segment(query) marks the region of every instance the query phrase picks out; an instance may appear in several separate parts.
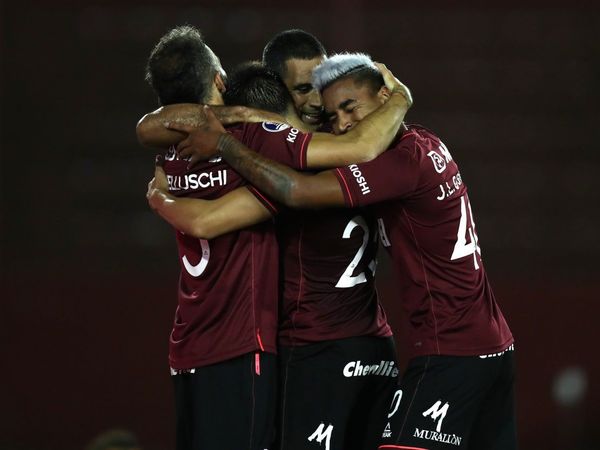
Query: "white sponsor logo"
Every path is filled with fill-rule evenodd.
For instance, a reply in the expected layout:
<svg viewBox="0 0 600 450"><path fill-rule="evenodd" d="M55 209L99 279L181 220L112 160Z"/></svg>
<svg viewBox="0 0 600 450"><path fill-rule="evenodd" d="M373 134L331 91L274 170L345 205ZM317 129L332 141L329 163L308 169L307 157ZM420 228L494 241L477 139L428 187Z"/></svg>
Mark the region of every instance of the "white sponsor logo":
<svg viewBox="0 0 600 450"><path fill-rule="evenodd" d="M382 437L383 438L390 438L391 436L391 426L389 422L388 422L383 432Z"/></svg>
<svg viewBox="0 0 600 450"><path fill-rule="evenodd" d="M421 430L416 428L413 436L418 438L423 439L440 442L451 445L460 446L462 439L462 437L451 434L442 433L434 431L426 430Z"/></svg>
<svg viewBox="0 0 600 450"><path fill-rule="evenodd" d="M299 130L294 128L292 128L288 134L286 140L291 143L294 143L296 139L299 132Z"/></svg>
<svg viewBox="0 0 600 450"><path fill-rule="evenodd" d="M219 186L223 186L227 184L227 170L224 169L213 172L207 172L187 174L182 176L171 175L167 175L168 182L170 191L189 190Z"/></svg>
<svg viewBox="0 0 600 450"><path fill-rule="evenodd" d="M289 126L288 124L271 122L263 122L262 125L263 129L264 129L269 132L277 132L282 131L290 127Z"/></svg>
<svg viewBox="0 0 600 450"><path fill-rule="evenodd" d="M308 437L308 441L311 442L314 440L320 445L325 439L325 450L330 450L330 443L333 429L333 425L331 423L326 429L324 423L321 423L312 435Z"/></svg>
<svg viewBox="0 0 600 450"><path fill-rule="evenodd" d="M452 434L442 433L441 430L443 421L449 409L449 403L447 402L442 405L442 401L438 399L429 409L421 414L425 417L430 416L432 420L437 421L436 431L427 430L416 428L413 436L422 439L440 442L456 446L460 446L462 439L462 437Z"/></svg>
<svg viewBox="0 0 600 450"><path fill-rule="evenodd" d="M512 351L514 351L514 344L511 344L508 348L501 352L492 354L484 355L479 355L479 358L483 359L497 357L501 356L507 352Z"/></svg>
<svg viewBox="0 0 600 450"><path fill-rule="evenodd" d="M378 364L370 365L361 365L361 360L357 361L354 361L347 363L343 370L343 375L346 377L352 377L373 375L397 377L399 372L395 365L394 361L382 361Z"/></svg>
<svg viewBox="0 0 600 450"><path fill-rule="evenodd" d="M349 166L348 166L354 177L361 189L361 193L364 195L370 193L370 188L367 183L365 178L359 168L358 165L354 164Z"/></svg>
<svg viewBox="0 0 600 450"><path fill-rule="evenodd" d="M436 431L439 432L441 431L442 423L446 415L450 405L446 402L443 406L441 400L439 400L421 415L425 416L423 417L431 416L431 419L435 421L439 418L436 428Z"/></svg>

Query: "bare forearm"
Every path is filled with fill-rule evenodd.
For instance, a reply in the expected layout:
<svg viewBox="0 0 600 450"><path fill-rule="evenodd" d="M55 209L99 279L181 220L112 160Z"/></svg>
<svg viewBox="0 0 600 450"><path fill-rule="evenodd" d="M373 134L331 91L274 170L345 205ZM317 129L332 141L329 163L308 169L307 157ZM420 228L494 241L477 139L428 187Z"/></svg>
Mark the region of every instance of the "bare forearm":
<svg viewBox="0 0 600 450"><path fill-rule="evenodd" d="M284 118L278 114L272 113L267 111L250 108L242 106L212 106L211 108L221 123L225 125L243 122L285 122Z"/></svg>
<svg viewBox="0 0 600 450"><path fill-rule="evenodd" d="M271 213L246 187L236 189L216 199L208 200L204 199L175 197L160 189L154 189L148 197L150 205L158 214L175 228L191 236L204 239L211 239L224 234L251 226L271 218Z"/></svg>
<svg viewBox="0 0 600 450"><path fill-rule="evenodd" d="M176 229L188 235L205 239L211 239L217 235L215 227L211 227L210 220L210 212L206 211L209 205L207 201L196 199L178 198L161 191L155 190L149 198L149 202L152 208L166 221Z"/></svg>
<svg viewBox="0 0 600 450"><path fill-rule="evenodd" d="M288 167L270 160L251 150L228 134L222 134L218 142L217 146L220 153L231 166L252 184L272 197L281 203L288 204L296 172Z"/></svg>
<svg viewBox="0 0 600 450"><path fill-rule="evenodd" d="M230 135L222 134L218 142L218 148L221 154L230 165L253 185L281 203L293 208L319 208L344 205L344 198L338 183L334 176L327 172L316 175L303 174L288 167L266 158L259 154L249 149Z"/></svg>
<svg viewBox="0 0 600 450"><path fill-rule="evenodd" d="M392 93L390 99L379 108L367 116L344 136L350 143L356 143L364 149L361 159L353 162L367 162L373 159L383 152L391 143L398 132L406 114L409 106L406 97L401 93Z"/></svg>
<svg viewBox="0 0 600 450"><path fill-rule="evenodd" d="M195 104L179 104L165 106L145 115L138 123L136 127L136 133L139 141L143 146L151 148L167 148L177 143L186 137L186 134L165 128L165 123L172 122L182 123L196 127L201 124L204 119L204 113L201 105Z"/></svg>
<svg viewBox="0 0 600 450"><path fill-rule="evenodd" d="M175 104L165 106L145 115L138 123L136 129L138 140L143 146L151 148L166 148L176 144L186 137L184 133L169 129L165 127L165 123L178 123L188 125L195 128L201 125L206 120L202 104ZM260 122L264 121L281 122L286 122L280 115L261 110L254 109L241 106L212 106L211 108L220 122L226 125L241 122Z"/></svg>
<svg viewBox="0 0 600 450"><path fill-rule="evenodd" d="M350 164L368 162L374 159L387 149L398 132L408 108L408 104L405 97L398 93L393 95L385 104L366 117L347 133L337 136L327 133L314 133L308 147L307 156L307 165L311 168L329 168L345 166Z"/></svg>

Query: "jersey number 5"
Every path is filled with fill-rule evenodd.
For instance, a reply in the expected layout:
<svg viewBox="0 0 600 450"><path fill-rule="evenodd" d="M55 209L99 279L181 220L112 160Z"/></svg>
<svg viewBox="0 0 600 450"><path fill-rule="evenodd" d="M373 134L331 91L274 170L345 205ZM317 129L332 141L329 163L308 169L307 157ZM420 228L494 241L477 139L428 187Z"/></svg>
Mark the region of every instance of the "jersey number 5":
<svg viewBox="0 0 600 450"><path fill-rule="evenodd" d="M201 247L201 259L196 265L192 265L185 254L182 258L183 264L186 270L191 276L195 277L199 277L205 270L209 260L210 254L210 249L208 241L204 239L199 239Z"/></svg>
<svg viewBox="0 0 600 450"><path fill-rule="evenodd" d="M468 200L463 195L460 199L461 203L461 214L457 236L457 238L451 258L451 260L459 259L468 256L472 254L474 263L475 270L479 270L479 265L477 261L477 252L481 257L481 250L478 244L478 238L475 231L475 224L473 218L471 206ZM469 238L469 242L467 242L467 237Z"/></svg>

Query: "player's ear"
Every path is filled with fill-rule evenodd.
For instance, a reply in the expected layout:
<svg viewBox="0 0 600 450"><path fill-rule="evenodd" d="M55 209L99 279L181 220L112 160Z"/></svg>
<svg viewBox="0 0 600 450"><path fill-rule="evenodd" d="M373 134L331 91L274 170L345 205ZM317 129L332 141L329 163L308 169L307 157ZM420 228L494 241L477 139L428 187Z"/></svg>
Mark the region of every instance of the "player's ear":
<svg viewBox="0 0 600 450"><path fill-rule="evenodd" d="M217 88L220 93L225 93L226 89L225 83L223 77L220 72L217 72L214 79L214 82Z"/></svg>
<svg viewBox="0 0 600 450"><path fill-rule="evenodd" d="M381 102L382 104L388 101L391 96L391 91L384 84L379 90L377 94L377 96Z"/></svg>

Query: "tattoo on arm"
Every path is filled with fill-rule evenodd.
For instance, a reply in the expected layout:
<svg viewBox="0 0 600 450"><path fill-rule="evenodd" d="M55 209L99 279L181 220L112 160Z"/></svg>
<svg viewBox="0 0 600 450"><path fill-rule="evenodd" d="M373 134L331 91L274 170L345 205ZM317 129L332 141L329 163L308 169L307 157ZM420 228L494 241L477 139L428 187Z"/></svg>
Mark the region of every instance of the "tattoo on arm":
<svg viewBox="0 0 600 450"><path fill-rule="evenodd" d="M229 134L225 133L220 136L217 146L221 154L230 165L252 184L278 201L289 205L298 174L293 169L266 158L248 148Z"/></svg>

